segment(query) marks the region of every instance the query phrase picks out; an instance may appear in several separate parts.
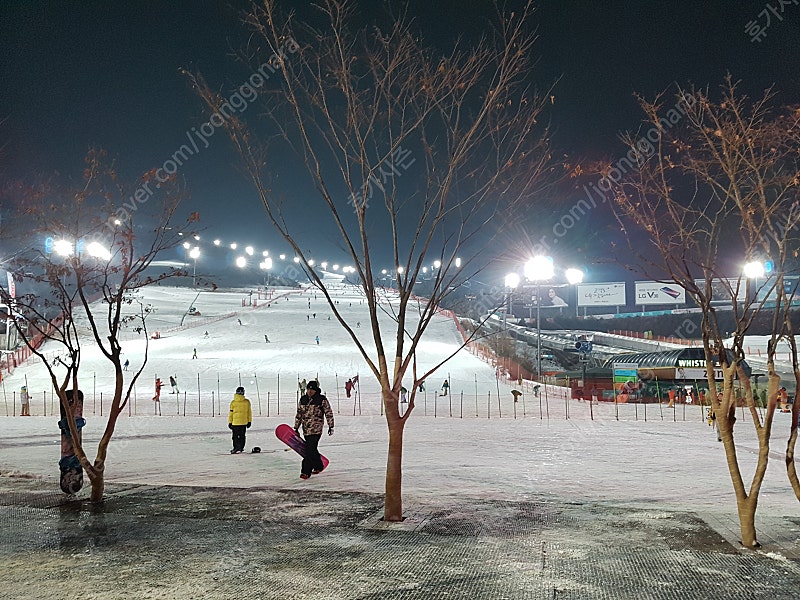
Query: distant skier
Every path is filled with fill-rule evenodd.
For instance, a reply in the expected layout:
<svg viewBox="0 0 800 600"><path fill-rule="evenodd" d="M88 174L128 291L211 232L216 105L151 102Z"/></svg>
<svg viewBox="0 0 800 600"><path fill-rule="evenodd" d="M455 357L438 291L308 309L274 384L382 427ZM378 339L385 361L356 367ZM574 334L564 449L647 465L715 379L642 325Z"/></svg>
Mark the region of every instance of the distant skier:
<svg viewBox="0 0 800 600"><path fill-rule="evenodd" d="M442 385L442 396L445 396L449 394L449 387L450 387L449 383L447 379L445 379Z"/></svg>
<svg viewBox="0 0 800 600"><path fill-rule="evenodd" d="M241 319L239 318L237 318L237 321L240 326L242 326L243 325Z"/></svg>
<svg viewBox="0 0 800 600"><path fill-rule="evenodd" d="M20 391L20 395L21 409L20 416L30 416L30 397L28 391L27 386L22 386Z"/></svg>
<svg viewBox="0 0 800 600"><path fill-rule="evenodd" d="M196 359L198 358L197 354L197 350L195 347L193 350L193 354L192 359Z"/></svg>
<svg viewBox="0 0 800 600"><path fill-rule="evenodd" d="M265 342L267 343L271 343L269 338L267 334L264 334Z"/></svg>
<svg viewBox="0 0 800 600"><path fill-rule="evenodd" d="M170 393L174 394L178 394L180 392L179 391L176 379L174 376L170 376L169 379L170 385L172 389Z"/></svg>
<svg viewBox="0 0 800 600"><path fill-rule="evenodd" d="M204 334L204 338L208 338L209 336L209 335L208 331L205 331Z"/></svg>
<svg viewBox="0 0 800 600"><path fill-rule="evenodd" d="M125 362L123 365L123 371L128 371L129 366L130 364L130 362L127 358Z"/></svg>
<svg viewBox="0 0 800 600"><path fill-rule="evenodd" d="M517 403L518 402L518 398L522 395L522 392L518 390L512 388L511 393L513 397L513 402Z"/></svg>
<svg viewBox="0 0 800 600"><path fill-rule="evenodd" d="M349 398L351 397L351 393L354 386L352 379L348 379L346 383L345 384L346 397Z"/></svg>
<svg viewBox="0 0 800 600"><path fill-rule="evenodd" d="M301 394L305 392L307 383L305 378L304 378L300 381L298 381L298 386L300 390Z"/></svg>
<svg viewBox="0 0 800 600"><path fill-rule="evenodd" d="M153 401L158 402L160 402L160 395L162 387L162 383L160 378L156 378L155 383L155 396L153 397Z"/></svg>
<svg viewBox="0 0 800 600"><path fill-rule="evenodd" d="M250 427L252 422L252 411L250 401L244 396L245 392L244 388L240 386L236 388L233 400L230 405L228 426L232 433L233 448L229 453L234 454L241 453L244 449L246 441L246 429Z"/></svg>
<svg viewBox="0 0 800 600"><path fill-rule="evenodd" d="M425 392L424 381L421 381L418 387L418 391L421 392Z"/></svg>
<svg viewBox="0 0 800 600"><path fill-rule="evenodd" d="M318 335L316 337L315 335L315 340L317 345L319 345L320 341L320 339Z"/></svg>
<svg viewBox="0 0 800 600"><path fill-rule="evenodd" d="M360 328L360 321L358 321L356 325L357 328Z"/></svg>
<svg viewBox="0 0 800 600"><path fill-rule="evenodd" d="M400 392L400 402L403 403L407 403L407 395L408 391L405 387L401 387Z"/></svg>

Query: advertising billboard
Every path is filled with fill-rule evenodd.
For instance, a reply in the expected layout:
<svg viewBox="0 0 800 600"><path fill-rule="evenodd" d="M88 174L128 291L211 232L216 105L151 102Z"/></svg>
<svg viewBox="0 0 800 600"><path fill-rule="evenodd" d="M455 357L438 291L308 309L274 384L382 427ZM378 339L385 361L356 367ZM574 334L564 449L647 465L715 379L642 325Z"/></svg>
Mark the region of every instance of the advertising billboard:
<svg viewBox="0 0 800 600"><path fill-rule="evenodd" d="M745 302L747 298L747 289L746 280L743 276L741 279L733 278L715 278L711 280L711 303L716 304L731 304L732 298L735 294L737 302ZM695 283L700 290L705 290L706 281L702 279L696 279Z"/></svg>
<svg viewBox="0 0 800 600"><path fill-rule="evenodd" d="M588 307L595 306L624 306L626 303L626 284L623 282L612 282L610 283L582 284L577 285L578 297L578 306Z"/></svg>
<svg viewBox="0 0 800 600"><path fill-rule="evenodd" d="M681 287L673 283L666 283L654 281L635 281L635 304L642 305L684 304L686 300L685 290Z"/></svg>

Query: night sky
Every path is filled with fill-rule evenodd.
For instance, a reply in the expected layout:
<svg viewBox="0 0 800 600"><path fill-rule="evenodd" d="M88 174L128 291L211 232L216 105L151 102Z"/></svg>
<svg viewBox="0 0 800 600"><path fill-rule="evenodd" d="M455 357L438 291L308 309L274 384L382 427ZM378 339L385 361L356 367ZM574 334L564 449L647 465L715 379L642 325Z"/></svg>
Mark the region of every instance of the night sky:
<svg viewBox="0 0 800 600"><path fill-rule="evenodd" d="M216 86L231 86L241 79L230 49L241 48L249 32L238 21L246 2L174 1L65 1L6 0L0 4L0 128L5 145L0 177L21 178L56 172L79 176L87 148L104 147L131 177L163 163L185 140L186 132L208 118L179 68L199 70ZM632 93L650 96L674 83L718 86L729 70L752 95L775 83L781 102L796 103L800 100L800 7L787 1L781 20L768 12L771 5L780 13L781 1L732 2L570 1L542 2L536 16L540 37L535 49L538 59L536 80L543 89L559 78L550 115L557 152L573 159L612 158L623 153L617 134L637 127L640 117ZM236 172L236 157L220 134L207 149L192 158L180 171L190 188L192 209L199 211L210 236L275 248L275 236L249 184ZM456 34L478 35L490 3L447 0L411 1L409 7L426 38L445 47ZM577 226L559 250L573 260L592 262L615 233L610 219L599 218ZM744 27L753 20L766 25L766 13L772 17L761 42L752 42ZM551 229L547 215L535 215L528 233L533 240ZM308 215L310 229L322 216ZM293 2L302 14L309 4ZM596 278L608 275L599 266Z"/></svg>

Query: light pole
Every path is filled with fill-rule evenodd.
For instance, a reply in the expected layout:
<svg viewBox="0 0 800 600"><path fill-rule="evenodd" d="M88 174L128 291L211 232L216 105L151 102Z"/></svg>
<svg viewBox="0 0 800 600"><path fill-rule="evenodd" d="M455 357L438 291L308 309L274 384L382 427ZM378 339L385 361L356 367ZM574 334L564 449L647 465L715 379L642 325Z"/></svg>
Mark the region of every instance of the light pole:
<svg viewBox="0 0 800 600"><path fill-rule="evenodd" d="M190 251L189 256L194 260L193 267L193 279L192 284L194 288L196 285L196 265L197 259L200 255L200 248L196 246Z"/></svg>
<svg viewBox="0 0 800 600"><path fill-rule="evenodd" d="M541 335L540 312L540 282L551 279L554 275L554 266L552 258L538 255L530 259L524 266L524 273L526 278L536 282L537 325L537 382L541 382Z"/></svg>
<svg viewBox="0 0 800 600"><path fill-rule="evenodd" d="M566 279L570 285L577 285L583 282L584 277L584 273L581 269L573 268L568 268L565 272ZM578 296L576 292L576 317L579 317L579 307Z"/></svg>
<svg viewBox="0 0 800 600"><path fill-rule="evenodd" d="M505 285L507 293L506 310L504 314L504 329L507 329L507 318L508 314L511 310L511 297L515 288L519 285L520 279L519 275L515 273L510 273L505 276Z"/></svg>

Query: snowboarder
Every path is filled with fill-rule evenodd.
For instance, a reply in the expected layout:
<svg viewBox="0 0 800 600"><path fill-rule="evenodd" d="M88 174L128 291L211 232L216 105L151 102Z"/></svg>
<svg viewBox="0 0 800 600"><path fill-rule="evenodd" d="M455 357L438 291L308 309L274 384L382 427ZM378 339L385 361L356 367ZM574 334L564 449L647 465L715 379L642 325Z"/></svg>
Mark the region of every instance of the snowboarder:
<svg viewBox="0 0 800 600"><path fill-rule="evenodd" d="M295 430L299 435L299 429L302 424L306 447L306 457L302 460L300 479L307 479L312 475L320 472L324 469L318 450L318 446L322 433L325 419L328 424L328 435L334 435L334 418L332 410L326 396L322 394L317 381L313 380L308 382L305 393L300 399L294 425Z"/></svg>
<svg viewBox="0 0 800 600"><path fill-rule="evenodd" d="M153 401L158 402L160 402L160 394L162 386L162 382L161 382L160 378L156 378L155 383L155 396L153 397Z"/></svg>
<svg viewBox="0 0 800 600"><path fill-rule="evenodd" d="M237 323L238 321L239 326L242 326L243 325L241 319L239 318L237 318Z"/></svg>
<svg viewBox="0 0 800 600"><path fill-rule="evenodd" d="M125 362L123 365L123 371L127 371L129 367L130 363L128 359L127 358Z"/></svg>
<svg viewBox="0 0 800 600"><path fill-rule="evenodd" d="M228 426L232 433L232 438L233 448L229 453L234 454L241 453L244 449L246 441L246 429L250 427L252 422L252 413L250 401L244 396L245 392L244 388L240 386L236 388L233 400L230 405Z"/></svg>
<svg viewBox="0 0 800 600"><path fill-rule="evenodd" d="M169 379L170 385L172 389L171 394L179 394L179 391L177 383L176 378L175 376L170 376Z"/></svg>
<svg viewBox="0 0 800 600"><path fill-rule="evenodd" d="M511 393L513 397L513 402L516 403L518 402L518 397L522 395L522 392L518 390L512 388Z"/></svg>
<svg viewBox="0 0 800 600"><path fill-rule="evenodd" d="M271 343L269 339L267 334L264 334L265 342L267 343Z"/></svg>
<svg viewBox="0 0 800 600"><path fill-rule="evenodd" d="M197 354L197 350L195 347L193 350L193 354L192 359L196 359L198 358Z"/></svg>
<svg viewBox="0 0 800 600"><path fill-rule="evenodd" d="M445 379L442 385L442 394L440 395L444 396L448 395L450 386L448 381L449 380Z"/></svg>
<svg viewBox="0 0 800 600"><path fill-rule="evenodd" d="M22 386L20 391L20 395L21 409L20 416L30 416L30 395L29 397L27 386Z"/></svg>
<svg viewBox="0 0 800 600"><path fill-rule="evenodd" d="M315 340L317 345L319 345L320 341L318 334L316 337L315 335Z"/></svg>

